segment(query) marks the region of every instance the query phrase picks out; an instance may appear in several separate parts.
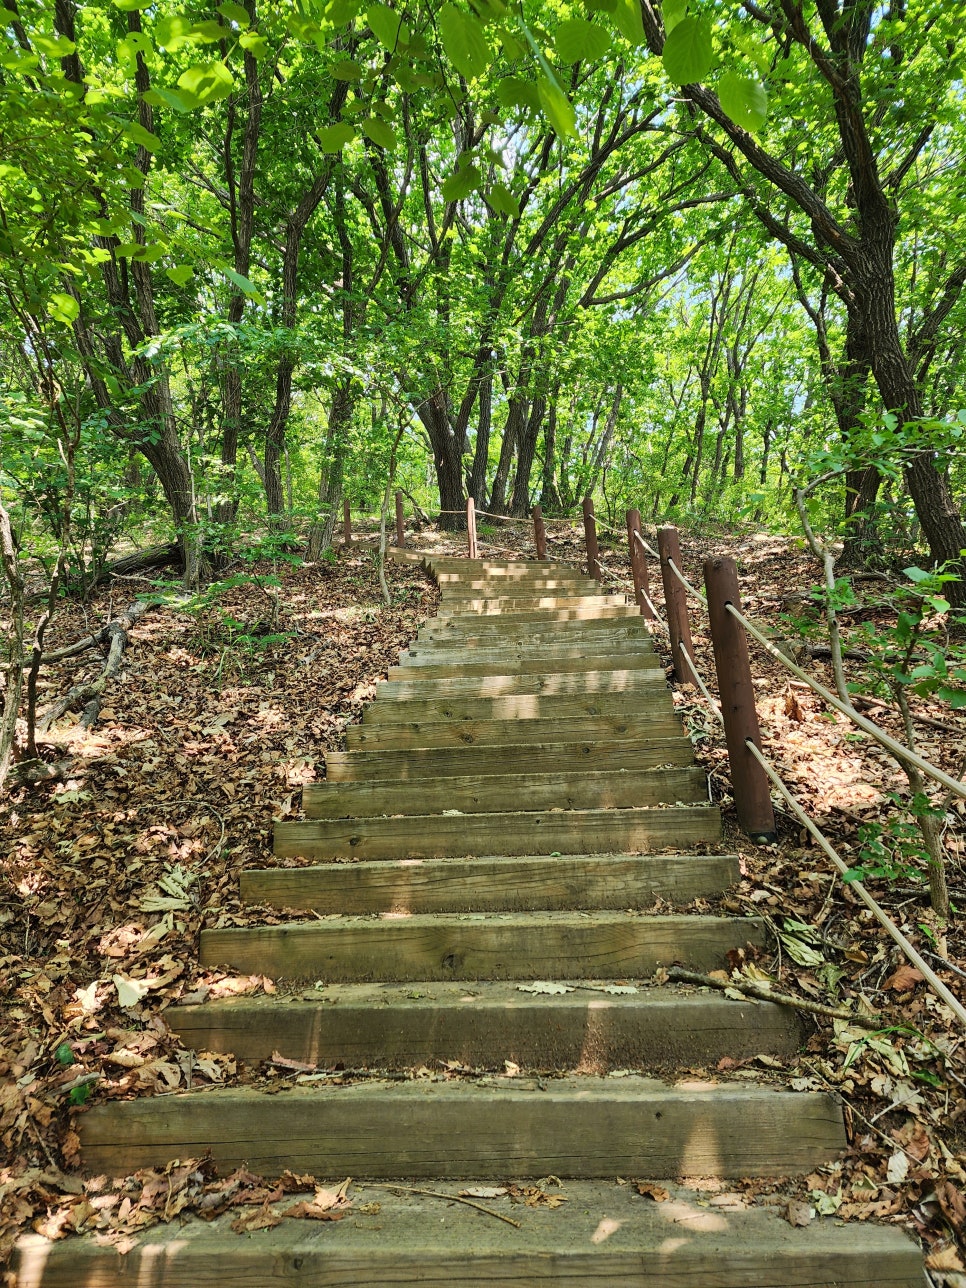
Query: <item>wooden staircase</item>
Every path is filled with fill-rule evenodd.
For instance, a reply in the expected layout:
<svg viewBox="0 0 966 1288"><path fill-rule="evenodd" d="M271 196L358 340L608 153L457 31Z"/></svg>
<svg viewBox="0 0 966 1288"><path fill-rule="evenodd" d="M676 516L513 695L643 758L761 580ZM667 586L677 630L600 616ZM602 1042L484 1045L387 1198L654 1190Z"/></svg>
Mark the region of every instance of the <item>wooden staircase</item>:
<svg viewBox="0 0 966 1288"><path fill-rule="evenodd" d="M799 1042L796 1020L786 1009L648 982L661 966L723 967L728 951L765 940L757 920L675 908L716 897L737 879L737 858L719 853L720 821L677 715L638 611L564 566L430 558L443 600L340 752L327 757L327 780L304 791L306 820L276 827L276 854L311 859L311 865L244 872L241 891L248 901L314 914L313 920L203 932L202 962L306 984L284 995L175 1009L167 1017L189 1047L231 1051L247 1062L283 1056L322 1068L368 1069L376 1075L346 1086L317 1082L273 1094L238 1088L102 1104L80 1119L83 1164L112 1175L210 1151L219 1167L354 1178L355 1209L339 1223L296 1222L243 1238L199 1222L150 1234L126 1259L77 1241L53 1247L32 1279L28 1250L21 1253L22 1288L213 1285L591 1285L628 1286L920 1285L919 1250L896 1230L818 1221L800 1231L766 1209L715 1206L709 1191L686 1189L685 1178L795 1175L828 1163L845 1145L841 1110L832 1098L692 1073L758 1054L791 1055ZM491 1201L518 1225L413 1192L431 1184L561 1177L567 1202L554 1209ZM656 1203L616 1178L667 1178L668 1201ZM365 1184L389 1180L411 1187L397 1193ZM404 1081L390 1072L415 1068L424 1074Z"/></svg>

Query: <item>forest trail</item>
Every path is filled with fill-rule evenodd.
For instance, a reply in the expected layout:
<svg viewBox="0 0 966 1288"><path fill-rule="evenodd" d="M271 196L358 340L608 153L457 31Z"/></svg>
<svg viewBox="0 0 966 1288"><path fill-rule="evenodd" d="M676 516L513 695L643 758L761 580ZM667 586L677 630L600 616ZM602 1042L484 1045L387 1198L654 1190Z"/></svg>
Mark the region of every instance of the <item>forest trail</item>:
<svg viewBox="0 0 966 1288"><path fill-rule="evenodd" d="M327 756L327 781L305 790L306 820L276 827L278 866L244 873L242 894L249 901L313 918L205 931L202 961L312 985L289 995L240 999L168 1012L187 1045L300 1068L358 1070L347 1086L317 1072L273 1095L242 1087L100 1104L81 1119L82 1164L111 1176L209 1151L218 1167L354 1179L348 1202L335 1188L316 1202L318 1221L287 1221L240 1238L221 1220L155 1228L121 1261L114 1250L75 1240L21 1252L20 1288L210 1285L596 1284L613 1286L921 1285L921 1251L896 1229L818 1221L800 1230L768 1209L727 1202L728 1178L801 1174L825 1165L846 1147L841 1108L830 1095L690 1074L695 1067L795 1051L800 1034L788 1009L667 985L661 972L674 962L705 971L726 966L728 953L764 939L764 923L714 912L713 903L738 877L738 858L718 853L720 825L638 610L565 566L428 558L443 600L350 736L346 751Z"/></svg>

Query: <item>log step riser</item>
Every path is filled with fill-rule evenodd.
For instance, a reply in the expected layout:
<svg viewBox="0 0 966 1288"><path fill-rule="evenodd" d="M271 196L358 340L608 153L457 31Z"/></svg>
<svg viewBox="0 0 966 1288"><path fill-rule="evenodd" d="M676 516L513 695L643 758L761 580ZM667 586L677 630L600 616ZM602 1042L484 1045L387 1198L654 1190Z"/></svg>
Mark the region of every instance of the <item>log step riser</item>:
<svg viewBox="0 0 966 1288"><path fill-rule="evenodd" d="M229 966L240 972L279 978L324 980L328 982L498 980L556 980L586 977L615 980L650 976L657 969L679 962L699 970L719 969L730 951L763 941L762 925L752 920L695 916L617 917L606 912L584 917L559 914L546 916L426 917L401 913L393 919L291 923L254 928L203 930L200 953L203 966Z"/></svg>
<svg viewBox="0 0 966 1288"><path fill-rule="evenodd" d="M738 879L738 862L734 856L617 856L453 859L414 863L409 860L252 870L241 873L241 897L248 902L276 907L345 915L397 912L417 914L445 912L607 910L650 908L659 898L680 906L698 898L718 895Z"/></svg>
<svg viewBox="0 0 966 1288"><path fill-rule="evenodd" d="M673 806L665 808L645 809L567 811L524 814L432 815L346 820L319 820L276 824L273 849L277 856L322 859L383 859L459 857L473 851L494 855L514 855L644 853L664 848L713 843L721 839L720 811L710 806Z"/></svg>

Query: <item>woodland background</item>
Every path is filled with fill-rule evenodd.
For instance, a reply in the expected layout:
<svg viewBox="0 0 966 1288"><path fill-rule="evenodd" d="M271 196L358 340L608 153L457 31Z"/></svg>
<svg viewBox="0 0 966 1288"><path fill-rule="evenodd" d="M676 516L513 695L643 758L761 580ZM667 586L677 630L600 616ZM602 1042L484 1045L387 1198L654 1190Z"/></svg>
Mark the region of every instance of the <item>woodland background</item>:
<svg viewBox="0 0 966 1288"><path fill-rule="evenodd" d="M269 860L270 816L286 816L435 600L426 579L332 544L342 506L383 517L395 488L432 545L463 524L467 496L484 512L483 551L533 553L521 522L536 502L551 520L551 555L580 561L568 518L594 496L611 580L629 572L607 532L638 506L647 524L678 523L692 579L702 552L738 553L747 603L804 665L826 678L830 626L845 639L847 682L889 728L961 777L966 673L963 655L966 207L963 200L965 3L850 0L554 0L230 2L8 0L0 12L0 540L5 637L0 776L4 780L0 960L7 981L0 1045L0 1139L11 1162L0 1174L0 1252L28 1223L53 1237L90 1227L122 1245L176 1203L206 1211L268 1201L256 1177L215 1180L191 1163L174 1178L143 1174L108 1196L84 1190L71 1118L88 1100L298 1072L246 1069L179 1049L162 1016L177 1001L275 985L201 970L194 955L198 927L266 916L239 903L238 869ZM962 1288L963 1037L915 972L901 962L785 814L778 849L756 851L731 831L747 875L732 901L772 918L777 956L745 965L814 1000L893 1016L883 1031L814 1024L793 1076L844 1096L853 1128L848 1158L802 1181L788 1216L903 1220L927 1241L933 1280ZM962 990L965 881L962 804L921 786L767 661L756 672L765 743L800 796L951 988ZM730 800L721 738L691 690L676 697L730 824ZM706 637L695 624L698 659L710 670ZM760 1066L715 1076L770 1077ZM759 1201L750 1181L732 1201ZM412 1076L474 1076L452 1068Z"/></svg>

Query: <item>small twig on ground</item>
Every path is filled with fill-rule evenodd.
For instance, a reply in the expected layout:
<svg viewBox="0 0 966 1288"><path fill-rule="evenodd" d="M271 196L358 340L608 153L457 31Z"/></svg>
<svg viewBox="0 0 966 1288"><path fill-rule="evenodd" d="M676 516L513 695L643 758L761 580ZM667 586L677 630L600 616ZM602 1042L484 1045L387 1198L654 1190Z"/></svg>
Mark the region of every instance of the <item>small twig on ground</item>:
<svg viewBox="0 0 966 1288"><path fill-rule="evenodd" d="M487 1214L518 1229L522 1228L521 1224L509 1217L483 1205L463 1197L409 1186L386 1183L365 1182L366 1187L387 1190L391 1192L401 1192L436 1198L465 1205Z"/></svg>

